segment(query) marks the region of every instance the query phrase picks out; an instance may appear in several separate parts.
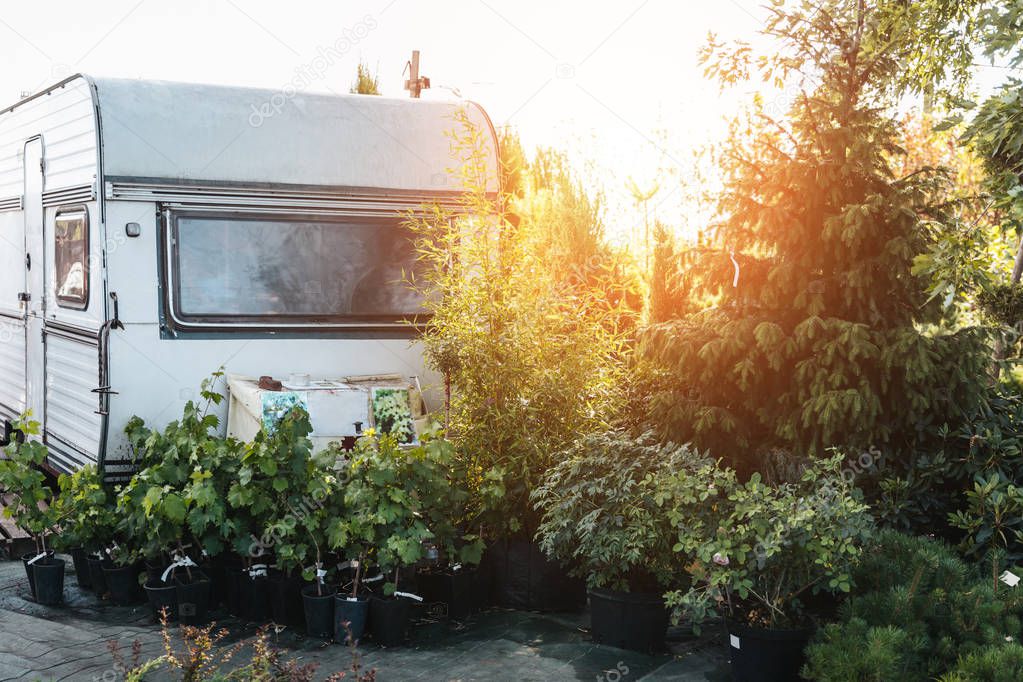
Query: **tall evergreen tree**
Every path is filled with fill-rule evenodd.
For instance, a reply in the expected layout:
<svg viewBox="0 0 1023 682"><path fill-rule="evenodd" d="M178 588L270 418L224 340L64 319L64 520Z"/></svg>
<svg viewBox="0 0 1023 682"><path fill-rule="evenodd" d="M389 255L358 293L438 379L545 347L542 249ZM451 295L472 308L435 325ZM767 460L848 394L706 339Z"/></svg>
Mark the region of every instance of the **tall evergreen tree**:
<svg viewBox="0 0 1023 682"><path fill-rule="evenodd" d="M714 299L717 305L647 329L642 342L644 357L660 369L669 382L649 403L651 420L673 439L690 440L737 459L778 448L814 453L836 444L861 447L906 444L928 423L940 423L973 403L983 360L979 336L970 329L954 333L924 333L923 325L939 322L940 307L927 301L926 282L911 273L913 259L926 248L928 223L947 219L942 206L932 200L947 177L938 169L924 169L904 178L894 176L892 159L899 154L894 107L900 94L945 80L958 81L968 64L957 41L938 42L926 55L914 41L958 31L970 4L942 0L908 3L885 0L829 0L775 4L764 32L781 40L778 53L755 61L746 45L733 50L712 43L706 54L708 72L727 83L744 81L757 68L766 79L796 84L801 90L785 122L776 121L755 106L748 119L736 122L725 164L726 186L712 244L689 255L693 297Z"/></svg>

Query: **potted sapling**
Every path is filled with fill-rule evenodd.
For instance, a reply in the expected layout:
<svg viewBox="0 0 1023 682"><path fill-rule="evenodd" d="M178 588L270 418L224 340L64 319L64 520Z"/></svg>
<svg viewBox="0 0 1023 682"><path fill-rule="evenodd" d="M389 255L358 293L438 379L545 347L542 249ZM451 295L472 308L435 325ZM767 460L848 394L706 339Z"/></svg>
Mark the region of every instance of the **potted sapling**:
<svg viewBox="0 0 1023 682"><path fill-rule="evenodd" d="M371 633L378 644L386 646L398 645L404 641L410 620L412 602L422 598L408 590L401 581L403 569L413 567L424 555L424 542L433 538L428 524L423 494L440 486L439 482L432 480L438 474L422 445L406 449L400 446L397 438L391 434L376 435L371 429L358 442L350 462L345 491L345 505L347 518L369 523L362 537L372 537L372 549L376 564L385 576L383 594L371 596L369 619ZM361 563L358 570L365 570Z"/></svg>
<svg viewBox="0 0 1023 682"><path fill-rule="evenodd" d="M104 484L96 466L88 465L72 474L62 474L57 481L61 492L55 502L58 509L57 515L60 519L60 533L55 539L58 549L71 555L78 585L84 589L93 589L93 584L88 559L89 555L94 555L108 542L110 529L113 523L112 502L114 497Z"/></svg>
<svg viewBox="0 0 1023 682"><path fill-rule="evenodd" d="M53 534L58 523L57 510L53 505L53 492L45 483L45 476L40 468L48 455L45 445L32 438L39 435L39 423L28 420L29 414L11 424L18 433L3 450L4 456L0 461L0 488L8 497L3 515L13 519L17 526L30 535L36 545L36 552L23 555L22 560L33 598L41 604L54 605L63 600L65 562L55 557L46 539Z"/></svg>
<svg viewBox="0 0 1023 682"><path fill-rule="evenodd" d="M444 605L447 617L458 620L463 619L486 605L479 591L488 587L480 574L479 567L485 546L482 536L480 512L472 502L468 482L469 474L456 456L455 446L436 430L430 429L421 435L421 447L414 453L417 457L418 488L421 498L430 501L424 511L433 538L426 548L426 559L417 572L417 589L425 602ZM485 477L475 485L477 492L484 496L484 505L491 507L504 491L499 477Z"/></svg>
<svg viewBox="0 0 1023 682"><path fill-rule="evenodd" d="M581 438L561 458L532 493L532 501L541 516L536 537L542 550L553 560L570 567L570 574L587 581L593 641L617 647L647 652L663 651L669 619L662 593L687 586L674 551L675 533L668 516L672 501L659 488L659 478L677 471L691 471L712 461L685 446L662 445L649 433L636 438L618 430Z"/></svg>
<svg viewBox="0 0 1023 682"><path fill-rule="evenodd" d="M673 500L669 516L675 528L680 567L685 566L693 578L690 587L665 594L676 620L684 616L696 627L712 612L724 616L727 626L733 677L737 680L775 682L798 680L805 647L814 630L815 616L806 599L812 595L847 593L852 587L851 573L872 531L872 518L859 493L842 474L842 456L809 462L797 480L774 485L764 482L758 473L741 483L733 471L709 465L695 472L683 470L661 479L658 487Z"/></svg>

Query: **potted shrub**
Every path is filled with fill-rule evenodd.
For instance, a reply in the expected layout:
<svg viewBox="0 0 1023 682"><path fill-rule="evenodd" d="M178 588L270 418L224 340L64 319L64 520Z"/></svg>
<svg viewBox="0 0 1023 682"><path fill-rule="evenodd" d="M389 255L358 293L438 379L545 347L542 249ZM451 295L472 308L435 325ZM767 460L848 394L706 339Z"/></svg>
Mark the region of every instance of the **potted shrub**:
<svg viewBox="0 0 1023 682"><path fill-rule="evenodd" d="M741 483L733 471L710 464L694 472L683 471L661 480L662 491L674 501L669 515L677 531L676 549L693 580L689 589L672 591L665 596L677 619L685 614L696 627L710 612L721 612L727 623L733 675L736 680L783 682L798 679L805 646L813 630L813 615L806 607L806 599L813 594L849 592L852 583L851 572L871 534L872 520L866 504L841 471L842 456L808 462L798 480L770 486L757 473Z"/></svg>
<svg viewBox="0 0 1023 682"><path fill-rule="evenodd" d="M536 535L541 548L549 557L571 567L570 573L587 581L591 611L591 630L594 641L612 646L650 652L662 650L669 619L662 593L684 586L673 549L677 539L667 513L672 501L660 491L659 480L676 471L692 470L711 461L685 446L661 445L651 433L635 438L623 432L611 431L581 438L550 471L531 497L542 518Z"/></svg>
<svg viewBox="0 0 1023 682"><path fill-rule="evenodd" d="M47 537L52 534L59 520L57 516L58 510L52 505L53 493L45 483L45 476L40 469L47 456L46 447L33 438L39 433L39 422L28 421L28 414L11 425L22 436L13 438L3 450L4 456L0 461L0 489L9 496L3 515L13 518L18 527L30 535L36 544L36 552L22 557L32 596L41 604L56 604L63 600L64 561L53 556L53 550L47 546Z"/></svg>
<svg viewBox="0 0 1023 682"><path fill-rule="evenodd" d="M350 547L364 541L372 545L376 566L386 575L383 595L370 598L369 623L374 640L381 645L391 646L403 643L411 615L410 601L419 597L403 590L402 570L415 565L423 556L423 542L432 538L425 510L428 503L423 497L441 484L433 478L438 472L429 453L429 444L403 449L393 434L376 435L371 428L358 442L347 467L344 489L345 518L333 530L332 545ZM358 580L365 567L364 559L367 552L362 550L363 561L358 564L353 594L358 599Z"/></svg>
<svg viewBox="0 0 1023 682"><path fill-rule="evenodd" d="M434 425L422 435L418 454L420 463L416 468L416 488L427 503L424 510L433 538L428 550L431 554L431 561L417 572L417 588L425 602L444 604L449 618L462 619L486 605L478 592L482 581L478 568L485 548L478 510L473 507L466 480L470 474L463 469L454 444L443 437L439 429ZM500 480L480 481L477 488L486 504L495 504L503 492Z"/></svg>
<svg viewBox="0 0 1023 682"><path fill-rule="evenodd" d="M233 484L243 448L237 441L212 435L220 421L209 410L222 400L222 395L213 389L222 372L217 372L202 382L201 394L205 401L201 406L191 401L185 405L181 419L170 422L163 431L150 431L138 417L130 420L126 428L126 434L139 469L117 498L131 537L140 538L140 551L146 558L147 570L146 591L156 612L173 598L177 604L176 610L183 624L199 624L206 621L211 599L212 582L198 567L198 563L221 553L233 528L227 505L228 480Z"/></svg>
<svg viewBox="0 0 1023 682"><path fill-rule="evenodd" d="M88 560L88 555L98 553L110 540L114 519L112 500L113 496L104 484L96 466L88 465L70 475L62 474L58 480L60 494L56 500L57 514L60 520L60 533L55 539L57 548L71 555L78 584L85 589L91 589L93 585Z"/></svg>

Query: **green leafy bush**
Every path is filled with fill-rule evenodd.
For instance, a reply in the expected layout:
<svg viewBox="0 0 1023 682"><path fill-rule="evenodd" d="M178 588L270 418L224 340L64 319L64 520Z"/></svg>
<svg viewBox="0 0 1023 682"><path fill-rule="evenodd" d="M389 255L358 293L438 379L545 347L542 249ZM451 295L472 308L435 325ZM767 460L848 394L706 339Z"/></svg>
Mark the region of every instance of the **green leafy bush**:
<svg viewBox="0 0 1023 682"><path fill-rule="evenodd" d="M88 465L72 474L62 474L57 481L61 492L55 502L60 523L60 533L55 542L58 548L67 551L81 547L88 552L98 551L108 546L112 540L117 518L115 508L116 498L113 490L103 483L101 474L95 465Z"/></svg>
<svg viewBox="0 0 1023 682"><path fill-rule="evenodd" d="M452 508L452 481L450 475L455 449L449 441L426 434L419 446L402 448L393 434L378 434L370 431L357 442L356 449L341 471L343 479L343 513L331 519L326 527L329 546L359 561L358 573L352 587L353 596L357 595L359 578L365 575L366 562L371 561L389 577L384 591L391 595L398 587L400 569L412 566L424 556L424 541L435 540L444 547L454 547L456 539L460 541L462 557L477 561L482 551L482 541L478 536L468 535L456 537L457 530L444 519L441 510L448 511Z"/></svg>
<svg viewBox="0 0 1023 682"><path fill-rule="evenodd" d="M586 580L590 587L606 587L618 590L660 592L680 585L679 563L673 551L676 536L667 513L673 500L661 493L661 480L682 470L692 471L711 462L685 445L662 445L649 433L635 439L624 432L612 431L582 438L561 456L563 460L551 469L532 494L533 504L542 515L536 536L542 549L550 558L570 567L570 573Z"/></svg>
<svg viewBox="0 0 1023 682"><path fill-rule="evenodd" d="M528 495L576 435L606 429L620 402L620 389L628 321L629 299L618 285L623 279L610 251L601 242L593 208L576 183L558 180L563 171L553 159L537 177L515 172L512 184L530 193L497 201L486 190L495 180L487 152L490 132L476 127L463 112L451 142L461 174L454 179L462 191L459 211L452 213L435 206L431 212L411 217L408 226L415 235L419 267L411 283L423 294L430 317L421 334L427 363L444 377L447 397L445 426L464 460L468 486L477 501L489 498L498 505L489 509L474 501L484 514L479 519L490 531L532 534L537 522ZM497 479L505 491L498 501L486 494Z"/></svg>
<svg viewBox="0 0 1023 682"><path fill-rule="evenodd" d="M1023 593L998 581L999 564L977 567L967 564L947 546L935 540L883 530L867 548L852 577L858 589L840 608L838 622L827 625L808 649L804 675L811 679L838 682L861 680L904 682L929 680L955 669L961 657L972 667L1001 654L985 653L986 648L1002 649L1019 637L1023 623Z"/></svg>
<svg viewBox="0 0 1023 682"><path fill-rule="evenodd" d="M966 656L950 673L941 677L939 682L1016 682L1023 678L1023 647L1016 643L1010 643L1003 646L983 648Z"/></svg>
<svg viewBox="0 0 1023 682"><path fill-rule="evenodd" d="M17 526L32 537L39 551L47 550L47 536L53 533L58 522L58 512L53 505L53 492L46 484L46 478L40 468L48 454L45 446L35 438L39 435L39 422L31 421L29 413L12 423L15 434L10 444L3 448L3 456L0 460L0 490L8 496L3 512L5 517L14 519Z"/></svg>
<svg viewBox="0 0 1023 682"><path fill-rule="evenodd" d="M696 625L711 612L721 609L728 617L751 624L772 627L795 627L807 624L804 599L812 594L849 592L853 584L852 572L872 528L872 519L858 492L842 474L842 456L810 461L796 482L769 485L757 474L740 483L734 471L707 464L693 472L681 471L662 483L660 494L675 500L668 515L677 532L675 550L694 578L689 591L674 591L667 594L667 603L675 608L676 619L684 614Z"/></svg>

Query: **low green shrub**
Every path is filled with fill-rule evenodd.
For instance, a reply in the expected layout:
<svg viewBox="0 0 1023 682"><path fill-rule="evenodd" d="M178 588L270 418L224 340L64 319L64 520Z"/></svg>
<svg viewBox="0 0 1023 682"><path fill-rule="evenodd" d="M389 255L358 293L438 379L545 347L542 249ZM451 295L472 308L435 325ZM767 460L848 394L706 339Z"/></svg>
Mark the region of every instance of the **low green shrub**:
<svg viewBox="0 0 1023 682"><path fill-rule="evenodd" d="M971 566L946 545L932 539L910 536L885 530L871 543L852 575L858 590L840 607L838 622L825 626L808 649L804 675L810 679L832 682L868 680L906 682L929 680L955 670L959 664L981 666L986 659L1000 655L986 650L1000 649L1019 637L1023 612L1023 592L1002 584L997 578L1001 568L996 562L988 566Z"/></svg>
<svg viewBox="0 0 1023 682"><path fill-rule="evenodd" d="M562 461L549 471L531 497L535 508L542 514L537 536L540 547L550 558L570 567L570 574L586 580L590 587L606 587L619 590L660 592L680 586L682 575L674 552L675 534L667 513L672 501L659 493L661 480L677 472L708 465L712 462L686 445L662 445L651 433L634 438L619 430L584 437L564 453Z"/></svg>
<svg viewBox="0 0 1023 682"><path fill-rule="evenodd" d="M1017 682L1023 678L1023 647L1015 643L1008 643L1003 646L984 648L965 657L952 672L940 678L940 682Z"/></svg>
<svg viewBox="0 0 1023 682"><path fill-rule="evenodd" d="M874 524L858 492L842 474L842 456L810 461L796 481L771 485L755 474L742 483L733 470L707 464L694 472L682 471L661 482L660 494L673 500L668 516L677 531L675 548L680 563L694 576L690 590L667 593L667 603L674 608L676 621L684 614L696 626L713 611L750 625L776 628L805 626L810 618L805 602L811 595L849 592L853 583L852 570L863 554L863 546Z"/></svg>

